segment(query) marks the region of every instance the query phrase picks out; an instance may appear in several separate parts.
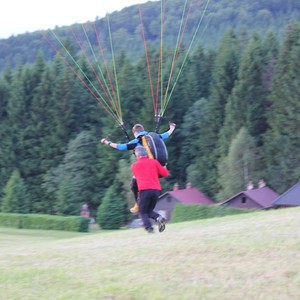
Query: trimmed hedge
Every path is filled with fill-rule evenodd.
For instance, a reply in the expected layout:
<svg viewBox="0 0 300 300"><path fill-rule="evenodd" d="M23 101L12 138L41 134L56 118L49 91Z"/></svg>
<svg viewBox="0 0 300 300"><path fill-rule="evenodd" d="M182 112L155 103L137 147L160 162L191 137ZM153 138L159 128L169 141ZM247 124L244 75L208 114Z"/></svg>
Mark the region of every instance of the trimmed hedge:
<svg viewBox="0 0 300 300"><path fill-rule="evenodd" d="M71 216L67 217L47 215L37 214L26 214L4 213L0 213L0 227L7 227L23 229L29 229L52 230L72 231L79 232L88 232L89 228L89 219L79 216Z"/></svg>
<svg viewBox="0 0 300 300"><path fill-rule="evenodd" d="M212 218L238 214L247 213L255 211L256 210L250 209L245 210L236 208L220 206L212 205L189 205L177 204L173 212L171 220L172 223L202 219Z"/></svg>

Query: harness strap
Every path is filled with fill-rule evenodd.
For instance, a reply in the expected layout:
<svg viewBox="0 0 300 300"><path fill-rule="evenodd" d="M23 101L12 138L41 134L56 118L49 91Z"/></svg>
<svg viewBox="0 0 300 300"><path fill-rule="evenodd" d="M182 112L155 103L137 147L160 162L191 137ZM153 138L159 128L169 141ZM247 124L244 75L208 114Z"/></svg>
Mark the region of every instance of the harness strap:
<svg viewBox="0 0 300 300"><path fill-rule="evenodd" d="M141 137L142 143L142 144L145 148L147 152L148 157L151 159L155 158L154 157L147 142L147 140L145 136L143 136Z"/></svg>

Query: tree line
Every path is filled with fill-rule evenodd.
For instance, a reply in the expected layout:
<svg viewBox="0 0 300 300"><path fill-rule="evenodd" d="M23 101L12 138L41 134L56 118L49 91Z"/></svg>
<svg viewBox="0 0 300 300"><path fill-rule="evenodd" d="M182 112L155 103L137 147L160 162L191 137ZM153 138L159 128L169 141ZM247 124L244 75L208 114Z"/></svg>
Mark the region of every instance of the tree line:
<svg viewBox="0 0 300 300"><path fill-rule="evenodd" d="M178 81L159 132L167 131L169 119L177 124L176 130L166 142L169 152L169 167L171 175L162 181L164 190L172 189L174 182L183 187L188 182L217 201L221 201L244 189L248 180L257 181L262 178L280 194L300 179L300 158L298 154L300 143L300 75L300 23L292 23L285 28L285 34L279 39L272 31L265 35L238 33L231 29L226 32L218 48L208 49L200 46L188 57L188 63ZM104 207L109 207L110 200L116 212L116 203L121 203L124 212L133 202L129 186L130 165L135 159L131 152L114 150L100 143L102 137L110 135L111 140L118 142L127 142L123 132L58 56L49 63L40 52L34 64L20 65L14 69L6 68L0 80L0 212L38 213L64 215L78 215L82 204L87 202L94 213L105 202ZM148 131L154 130L154 119L145 57L132 61L124 50L116 59L120 95L124 120L129 133L134 123L142 123ZM159 53L153 48L149 54L150 63L155 65ZM82 55L77 58L85 72L92 72ZM166 55L164 62L165 71L171 63ZM163 82L168 82L166 74ZM118 201L111 201L112 197Z"/></svg>
<svg viewBox="0 0 300 300"><path fill-rule="evenodd" d="M296 0L283 1L279 0L225 0L221 2L216 0L210 0L207 11L205 13L198 38L205 47L217 47L229 26L239 31L246 30L250 32L256 31L264 35L271 27L277 37L282 37L283 31L288 22L292 20L300 21L300 2ZM27 33L0 40L0 72L8 65L14 67L19 63L34 63L38 50L42 48L45 61L51 61L55 53L42 36L50 31L38 31L31 33ZM119 54L122 50L126 50L127 55L133 60L141 55L144 51L138 5L134 5L109 14L112 35L114 40L115 52ZM160 43L161 1L150 1L141 5L145 35L148 43L158 48ZM166 1L166 12L164 16L165 29L164 44L169 45L175 45L181 21L182 14L186 1L181 0ZM187 1L193 2L185 31L183 42L186 46L191 39L202 13L206 1L200 2ZM81 24L74 24L70 26L56 27L55 31L62 39L69 36L73 30L78 36L81 32ZM107 19L96 17L95 24L99 31L107 32ZM84 23L88 35L93 35L93 22ZM103 38L103 49L110 50L109 38ZM97 38L91 38L92 46L97 45Z"/></svg>

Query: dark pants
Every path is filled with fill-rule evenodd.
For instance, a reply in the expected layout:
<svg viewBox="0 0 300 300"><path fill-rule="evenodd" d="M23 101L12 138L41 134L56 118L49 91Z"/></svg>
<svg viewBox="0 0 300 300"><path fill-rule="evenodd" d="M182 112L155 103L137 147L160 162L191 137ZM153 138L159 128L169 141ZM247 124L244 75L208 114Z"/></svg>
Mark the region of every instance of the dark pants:
<svg viewBox="0 0 300 300"><path fill-rule="evenodd" d="M156 220L160 215L154 211L153 211L155 207L158 200L159 194L160 196L160 191L158 190L151 189L147 190L144 190L140 191L139 203L139 212L145 228L146 229L153 227L149 218Z"/></svg>
<svg viewBox="0 0 300 300"><path fill-rule="evenodd" d="M135 198L135 201L138 202L138 196L139 196L137 183L136 179L133 177L130 183L130 186Z"/></svg>

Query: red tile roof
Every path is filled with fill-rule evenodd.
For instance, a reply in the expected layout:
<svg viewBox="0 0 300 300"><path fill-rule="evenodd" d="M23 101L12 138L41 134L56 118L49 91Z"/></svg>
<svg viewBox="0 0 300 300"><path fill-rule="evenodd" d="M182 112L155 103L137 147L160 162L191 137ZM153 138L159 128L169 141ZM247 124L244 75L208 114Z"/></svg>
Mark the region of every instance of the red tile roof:
<svg viewBox="0 0 300 300"><path fill-rule="evenodd" d="M165 193L160 196L160 199L165 197L169 195L174 198L180 202L184 204L206 204L211 205L209 204L214 204L214 201L213 201L207 196L206 195L195 188L188 188L186 189L182 189L174 191L170 191Z"/></svg>

